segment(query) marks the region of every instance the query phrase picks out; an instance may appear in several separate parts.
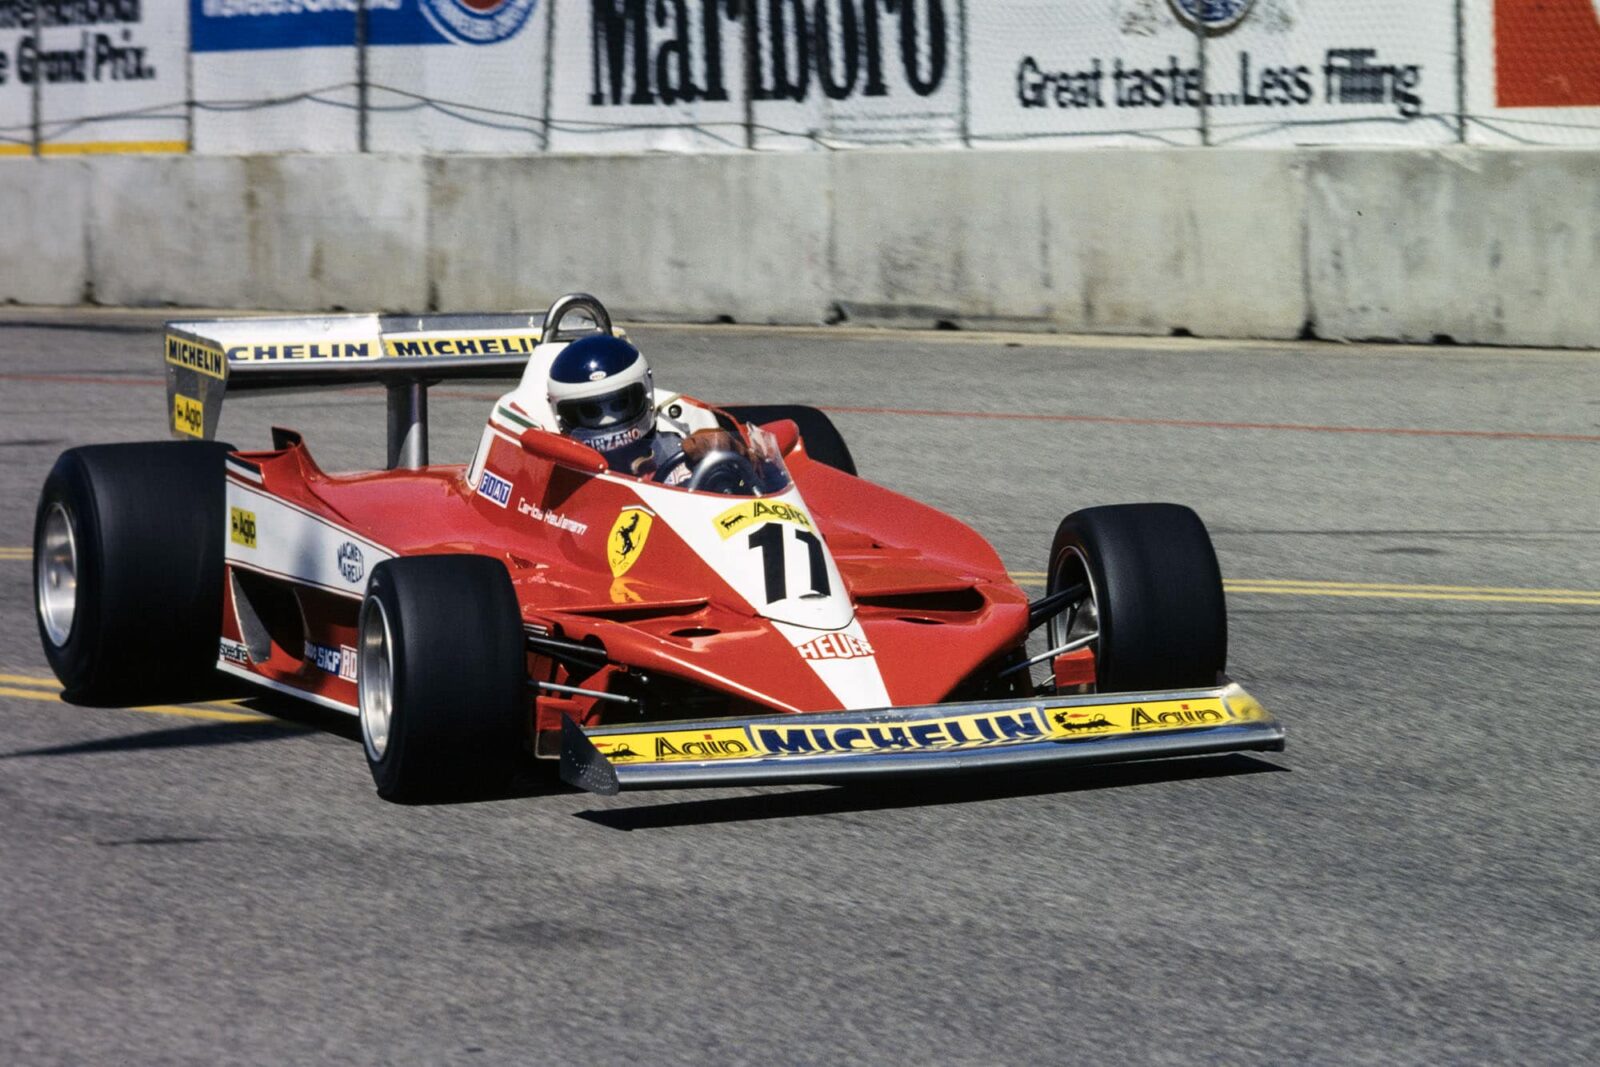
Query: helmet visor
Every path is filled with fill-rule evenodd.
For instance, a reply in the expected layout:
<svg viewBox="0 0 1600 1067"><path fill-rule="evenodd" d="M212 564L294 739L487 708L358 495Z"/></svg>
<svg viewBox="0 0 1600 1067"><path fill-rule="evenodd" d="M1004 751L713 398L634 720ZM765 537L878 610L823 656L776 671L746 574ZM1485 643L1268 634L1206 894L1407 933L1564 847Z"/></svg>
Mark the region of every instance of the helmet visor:
<svg viewBox="0 0 1600 1067"><path fill-rule="evenodd" d="M556 416L565 429L596 429L629 422L644 414L647 401L645 386L641 383L636 383L618 391L593 397L560 401L556 408Z"/></svg>

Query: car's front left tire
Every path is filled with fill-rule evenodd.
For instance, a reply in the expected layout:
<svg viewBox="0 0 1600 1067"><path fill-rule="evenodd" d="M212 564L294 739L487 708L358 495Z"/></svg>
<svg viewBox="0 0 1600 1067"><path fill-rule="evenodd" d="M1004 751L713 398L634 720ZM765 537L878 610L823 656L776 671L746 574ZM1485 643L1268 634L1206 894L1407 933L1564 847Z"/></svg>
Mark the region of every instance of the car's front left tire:
<svg viewBox="0 0 1600 1067"><path fill-rule="evenodd" d="M413 556L385 561L374 568L360 613L358 635L358 702L364 751L378 792L385 799L410 803L489 796L504 789L522 756L529 715L524 631L517 599L505 566L495 559L471 555Z"/></svg>
<svg viewBox="0 0 1600 1067"><path fill-rule="evenodd" d="M36 619L43 649L69 700L86 703L146 703L197 699L212 694L221 625L225 514L225 458L233 447L223 443L174 441L79 447L62 453L46 480L37 506L33 550Z"/></svg>

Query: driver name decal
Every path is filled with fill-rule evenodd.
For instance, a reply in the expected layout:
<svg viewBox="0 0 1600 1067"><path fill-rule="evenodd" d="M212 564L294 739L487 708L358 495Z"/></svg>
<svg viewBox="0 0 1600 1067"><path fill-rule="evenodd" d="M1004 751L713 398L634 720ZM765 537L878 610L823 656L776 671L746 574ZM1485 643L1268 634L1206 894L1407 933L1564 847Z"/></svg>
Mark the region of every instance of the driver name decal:
<svg viewBox="0 0 1600 1067"><path fill-rule="evenodd" d="M797 507L785 503L754 500L736 505L717 516L713 522L723 540L763 522L776 521L791 523L809 530L813 525L806 513Z"/></svg>
<svg viewBox="0 0 1600 1067"><path fill-rule="evenodd" d="M642 507L629 507L623 509L611 528L608 540L608 562L614 577L620 577L632 567L642 552L649 534L654 517L653 513Z"/></svg>

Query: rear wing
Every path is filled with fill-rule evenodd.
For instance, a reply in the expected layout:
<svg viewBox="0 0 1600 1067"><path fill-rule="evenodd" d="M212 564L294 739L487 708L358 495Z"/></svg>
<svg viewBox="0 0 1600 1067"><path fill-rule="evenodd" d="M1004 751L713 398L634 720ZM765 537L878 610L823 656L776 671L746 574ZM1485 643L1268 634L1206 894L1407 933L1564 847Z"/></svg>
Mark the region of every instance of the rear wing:
<svg viewBox="0 0 1600 1067"><path fill-rule="evenodd" d="M545 312L396 315L358 314L169 321L164 342L167 394L173 436L211 440L215 435L227 392L379 384L388 390L389 467L416 468L427 464L426 387L443 380L520 380L535 348L548 340L568 340L593 332L614 333L610 315L596 298L579 292L561 297Z"/></svg>

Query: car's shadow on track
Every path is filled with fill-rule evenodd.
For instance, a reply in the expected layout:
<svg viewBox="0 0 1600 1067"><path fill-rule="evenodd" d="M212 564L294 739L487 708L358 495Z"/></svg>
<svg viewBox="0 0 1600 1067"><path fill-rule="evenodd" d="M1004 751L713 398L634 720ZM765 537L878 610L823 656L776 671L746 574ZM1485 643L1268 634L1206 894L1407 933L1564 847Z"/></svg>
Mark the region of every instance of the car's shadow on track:
<svg viewBox="0 0 1600 1067"><path fill-rule="evenodd" d="M576 812L576 817L613 829L627 831L811 816L977 802L1262 773L1285 772L1289 769L1254 756L1234 754L1109 765L1082 769L1067 777L1059 771L971 777L962 779L930 778L842 786Z"/></svg>

